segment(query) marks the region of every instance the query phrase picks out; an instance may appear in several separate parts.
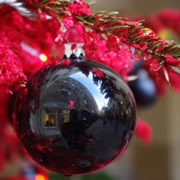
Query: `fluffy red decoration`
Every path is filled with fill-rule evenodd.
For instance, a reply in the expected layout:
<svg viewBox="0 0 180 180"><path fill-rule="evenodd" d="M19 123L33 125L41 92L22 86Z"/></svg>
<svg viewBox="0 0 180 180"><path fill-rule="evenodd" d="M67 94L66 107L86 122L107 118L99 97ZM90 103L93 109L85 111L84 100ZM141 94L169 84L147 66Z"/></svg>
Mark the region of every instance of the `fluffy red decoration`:
<svg viewBox="0 0 180 180"><path fill-rule="evenodd" d="M14 83L19 83L24 82L22 81L26 79L25 78L21 64L19 60L19 58L12 49L15 49L14 44L11 42L10 42L8 38L3 36L4 32L0 32L0 91L7 91L10 85L11 85Z"/></svg>
<svg viewBox="0 0 180 180"><path fill-rule="evenodd" d="M167 63L173 66L180 66L180 61L175 59L170 55L165 55L166 60L164 65L163 63L161 67L160 68L159 63L157 60L152 62L152 59L157 59L156 55L152 58L150 58L146 61L144 61L145 68L149 71L152 76L156 81L157 86L160 94L165 94L167 86L166 87L167 81L167 80L165 76L164 75L166 71L169 79L169 84L174 90L179 91L180 91L180 78L178 73L174 72L171 68L167 67ZM180 23L179 25L180 19L180 12L179 10L171 9L164 9L156 13L142 17L139 17L135 18L136 20L141 19L145 19L145 22L142 24L147 27L148 27L158 34L160 32L164 29L168 28L174 31L180 35ZM157 71L154 70L157 69Z"/></svg>
<svg viewBox="0 0 180 180"><path fill-rule="evenodd" d="M146 122L142 121L143 120L138 119L137 124L135 135L143 141L144 143L149 144L151 143L152 133L152 129L151 125Z"/></svg>
<svg viewBox="0 0 180 180"><path fill-rule="evenodd" d="M90 31L86 31L85 27L78 22L71 16L65 15L61 17L67 31L62 31L59 31L60 27L59 22L55 18L51 20L41 20L41 24L37 21L32 21L24 18L15 12L13 11L3 16L0 16L0 27L1 31L0 36L1 47L2 51L0 51L0 71L1 75L0 84L1 87L10 87L14 83L18 83L22 82L25 78L24 74L29 75L33 73L41 67L46 64L50 63L50 59L45 63L39 60L39 52L44 52L49 55L50 58L54 56L58 61L63 55L62 45L66 39L67 32L73 28L78 32L78 37L77 42L85 42L84 49L86 53L86 58L94 60L99 61L111 67L125 78L132 67L130 59L132 58L132 55L123 44L121 50L119 50L116 36L110 35L109 40L104 40L100 33L95 33ZM81 13L85 12L90 13L88 6L84 6L84 4L73 4L68 8L75 11L75 7L81 8ZM76 41L75 36L69 35L68 40L72 42ZM0 12L5 9L4 8L0 8ZM54 41L58 38L58 43Z"/></svg>
<svg viewBox="0 0 180 180"><path fill-rule="evenodd" d="M145 21L143 23L144 26L147 27L151 28L155 33L159 33L162 30L166 28L170 29L174 31L179 35L180 35L180 23L179 25L180 19L180 10L178 10L167 8L169 9L163 9L156 13L151 14L146 16L133 18L134 20L145 19Z"/></svg>
<svg viewBox="0 0 180 180"><path fill-rule="evenodd" d="M173 30L180 36L180 10L170 9L164 9L162 10L158 13L156 18L157 18L161 21L164 26Z"/></svg>

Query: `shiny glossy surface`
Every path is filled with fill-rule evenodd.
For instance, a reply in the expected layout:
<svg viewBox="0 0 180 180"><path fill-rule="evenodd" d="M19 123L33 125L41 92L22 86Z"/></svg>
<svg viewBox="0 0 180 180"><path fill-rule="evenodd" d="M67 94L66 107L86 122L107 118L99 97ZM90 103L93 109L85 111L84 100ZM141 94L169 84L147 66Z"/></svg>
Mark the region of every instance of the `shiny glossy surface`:
<svg viewBox="0 0 180 180"><path fill-rule="evenodd" d="M143 107L149 106L153 104L157 101L158 97L157 88L154 80L149 76L148 72L144 69L140 69L138 72L138 79L134 80L136 81L131 81L130 80L129 85L135 97L136 102L138 106Z"/></svg>
<svg viewBox="0 0 180 180"><path fill-rule="evenodd" d="M59 65L46 67L40 70L31 77L28 82L26 88L22 89L17 99L15 110L13 115L14 119L14 124L18 135L23 144L34 160L43 166L53 171L61 173L68 176L70 175L88 173L101 169L112 162L116 158L122 154L127 146L135 128L136 120L136 109L132 93L126 84L114 71L103 65L93 61L81 59L70 60L62 61Z"/></svg>

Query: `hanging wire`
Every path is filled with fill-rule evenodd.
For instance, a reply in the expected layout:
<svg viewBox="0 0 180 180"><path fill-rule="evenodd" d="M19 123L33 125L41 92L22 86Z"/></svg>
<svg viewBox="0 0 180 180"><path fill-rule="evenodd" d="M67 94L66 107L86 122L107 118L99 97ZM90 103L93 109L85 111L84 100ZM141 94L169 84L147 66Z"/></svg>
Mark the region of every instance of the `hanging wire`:
<svg viewBox="0 0 180 180"><path fill-rule="evenodd" d="M67 44L68 43L77 43L78 39L78 35L77 31L73 28L71 30L67 32L66 37ZM76 36L76 38L74 42L70 42L70 41L69 37L71 32L74 32Z"/></svg>

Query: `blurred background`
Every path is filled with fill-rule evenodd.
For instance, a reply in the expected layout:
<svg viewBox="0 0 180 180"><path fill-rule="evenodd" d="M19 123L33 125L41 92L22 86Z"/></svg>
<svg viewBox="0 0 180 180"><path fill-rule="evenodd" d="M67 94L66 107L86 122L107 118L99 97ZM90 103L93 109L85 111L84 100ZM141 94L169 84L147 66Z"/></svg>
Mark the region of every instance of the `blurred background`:
<svg viewBox="0 0 180 180"><path fill-rule="evenodd" d="M66 178L52 172L48 178L50 180L91 180L180 180L180 94L176 93L169 88L166 96L159 97L154 103L147 107L138 107L138 116L152 125L152 129L153 131L151 144L146 145L134 136L127 150L122 157L114 162L113 164L101 171L90 175L78 176ZM176 10L180 10L180 0L106 0L97 0L95 5L92 8L93 11L102 10L115 11L119 11L123 16L127 16L134 19L142 17L142 19L147 18L153 28L151 28L165 39L173 39L180 42L180 33L169 28L170 27L160 28L156 27L156 22L154 17L151 17L151 15L160 11L165 8L171 8ZM21 162L15 162L15 169L14 164L10 165L4 170L0 172L0 180L6 180L8 173L16 173L21 166ZM47 176L38 176L37 180L46 180ZM30 171L26 173L31 173Z"/></svg>

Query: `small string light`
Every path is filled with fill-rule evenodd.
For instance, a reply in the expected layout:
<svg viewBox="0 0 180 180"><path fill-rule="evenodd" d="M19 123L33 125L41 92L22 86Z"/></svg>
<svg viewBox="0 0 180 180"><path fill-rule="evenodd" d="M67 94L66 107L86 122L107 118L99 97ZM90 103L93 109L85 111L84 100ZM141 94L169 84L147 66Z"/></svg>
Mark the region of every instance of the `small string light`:
<svg viewBox="0 0 180 180"><path fill-rule="evenodd" d="M35 175L35 180L47 180L47 177L43 174L39 174Z"/></svg>
<svg viewBox="0 0 180 180"><path fill-rule="evenodd" d="M44 62L46 62L48 59L47 55L46 55L42 53L39 55L40 60Z"/></svg>

